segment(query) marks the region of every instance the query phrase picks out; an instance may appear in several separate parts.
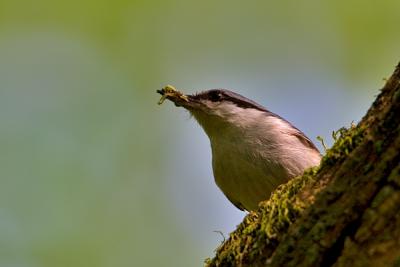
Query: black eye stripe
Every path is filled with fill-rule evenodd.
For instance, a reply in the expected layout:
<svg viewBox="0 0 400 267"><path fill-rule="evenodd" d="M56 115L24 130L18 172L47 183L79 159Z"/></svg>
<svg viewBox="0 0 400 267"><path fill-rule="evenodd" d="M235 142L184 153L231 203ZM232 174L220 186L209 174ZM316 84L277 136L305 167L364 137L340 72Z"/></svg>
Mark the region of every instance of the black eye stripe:
<svg viewBox="0 0 400 267"><path fill-rule="evenodd" d="M208 99L214 102L219 101L222 99L222 93L218 91L210 91L210 93L208 95Z"/></svg>

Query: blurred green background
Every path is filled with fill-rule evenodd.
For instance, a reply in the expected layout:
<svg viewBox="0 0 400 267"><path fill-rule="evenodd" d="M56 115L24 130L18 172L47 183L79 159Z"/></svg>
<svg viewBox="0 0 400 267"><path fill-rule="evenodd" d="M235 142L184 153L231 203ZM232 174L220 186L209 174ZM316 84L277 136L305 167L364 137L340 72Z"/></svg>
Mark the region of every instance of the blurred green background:
<svg viewBox="0 0 400 267"><path fill-rule="evenodd" d="M210 150L207 137L186 112L168 103L158 107L155 91L166 84L172 84L188 93L211 88L229 88L257 101L291 121L313 139L319 134L331 145L330 132L358 120L363 116L384 83L382 79L389 76L400 58L400 1L235 1L150 1L100 0L94 1L0 0L0 267L125 266L201 266L205 257L211 257L223 238L216 231L222 231L227 237L245 214L235 209L218 190L212 179Z"/></svg>

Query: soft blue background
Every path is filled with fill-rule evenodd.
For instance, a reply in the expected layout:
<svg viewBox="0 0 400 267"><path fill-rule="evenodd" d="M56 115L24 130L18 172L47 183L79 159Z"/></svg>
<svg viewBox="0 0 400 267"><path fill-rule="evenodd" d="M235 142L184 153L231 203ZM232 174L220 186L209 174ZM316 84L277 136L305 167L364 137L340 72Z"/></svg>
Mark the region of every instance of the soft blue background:
<svg viewBox="0 0 400 267"><path fill-rule="evenodd" d="M332 144L331 131L361 119L400 58L399 1L226 1L105 1L0 0L0 267L99 266L201 266L204 259L213 255L213 251L223 239L217 231L222 231L227 237L245 214L235 209L218 190L213 181L208 138L185 111L167 103L161 106L155 105L160 97L154 92L166 84L172 84L188 93L211 88L229 88L257 101L292 122L314 140L317 135L323 136L328 144Z"/></svg>

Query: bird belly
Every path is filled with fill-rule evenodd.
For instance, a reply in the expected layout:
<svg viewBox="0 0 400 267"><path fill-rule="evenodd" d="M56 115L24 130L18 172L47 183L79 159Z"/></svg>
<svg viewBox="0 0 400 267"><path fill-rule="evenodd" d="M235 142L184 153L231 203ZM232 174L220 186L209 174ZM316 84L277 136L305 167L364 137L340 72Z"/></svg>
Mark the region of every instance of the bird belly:
<svg viewBox="0 0 400 267"><path fill-rule="evenodd" d="M259 202L269 198L272 191L279 185L289 180L289 177L285 170L278 165L266 160L261 161L247 156L249 154L238 151L226 151L223 153L213 153L213 170L216 183L223 192L232 203L247 210L256 210Z"/></svg>

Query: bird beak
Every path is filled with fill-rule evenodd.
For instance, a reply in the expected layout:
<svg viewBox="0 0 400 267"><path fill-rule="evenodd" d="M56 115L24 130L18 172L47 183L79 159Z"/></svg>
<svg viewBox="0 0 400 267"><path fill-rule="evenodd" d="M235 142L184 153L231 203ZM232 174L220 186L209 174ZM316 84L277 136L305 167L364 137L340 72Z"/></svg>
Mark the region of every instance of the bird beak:
<svg viewBox="0 0 400 267"><path fill-rule="evenodd" d="M162 90L157 90L156 92L162 95L161 98L158 103L160 105L167 99L171 101L175 104L175 106L179 107L181 106L189 110L197 107L199 103L198 102L194 96L190 95L186 95L181 92L177 90L172 86L168 85L161 89Z"/></svg>

